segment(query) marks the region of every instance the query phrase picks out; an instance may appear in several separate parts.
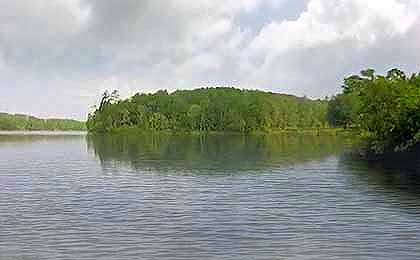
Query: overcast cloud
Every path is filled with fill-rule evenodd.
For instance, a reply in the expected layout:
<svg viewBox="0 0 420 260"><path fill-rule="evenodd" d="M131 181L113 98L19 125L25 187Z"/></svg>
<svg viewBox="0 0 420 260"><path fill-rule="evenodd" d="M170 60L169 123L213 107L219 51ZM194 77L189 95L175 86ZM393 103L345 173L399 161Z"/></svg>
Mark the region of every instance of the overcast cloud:
<svg viewBox="0 0 420 260"><path fill-rule="evenodd" d="M0 86L1 92L0 111L28 113L44 117L68 117L83 119L105 89L119 89L123 96L162 89L174 90L217 85L231 85L239 87L267 90L317 98L338 93L343 76L374 66L380 72L396 67L412 72L420 71L420 1L415 0L202 0L11 0L2 1L0 11Z"/></svg>

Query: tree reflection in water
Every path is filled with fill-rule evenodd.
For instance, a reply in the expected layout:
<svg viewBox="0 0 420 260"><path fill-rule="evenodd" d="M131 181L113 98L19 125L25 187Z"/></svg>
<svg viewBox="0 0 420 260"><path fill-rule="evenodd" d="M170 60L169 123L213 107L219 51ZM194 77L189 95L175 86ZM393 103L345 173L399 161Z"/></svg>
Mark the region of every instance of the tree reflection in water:
<svg viewBox="0 0 420 260"><path fill-rule="evenodd" d="M137 170L151 169L160 170L182 169L185 173L197 170L202 173L235 172L272 168L291 165L316 160L320 160L329 156L341 154L346 143L346 138L338 136L291 135L281 134L253 135L227 134L189 135L150 134L143 134L139 135L96 135L88 136L88 146L100 160L103 166L109 166L113 163L124 163Z"/></svg>

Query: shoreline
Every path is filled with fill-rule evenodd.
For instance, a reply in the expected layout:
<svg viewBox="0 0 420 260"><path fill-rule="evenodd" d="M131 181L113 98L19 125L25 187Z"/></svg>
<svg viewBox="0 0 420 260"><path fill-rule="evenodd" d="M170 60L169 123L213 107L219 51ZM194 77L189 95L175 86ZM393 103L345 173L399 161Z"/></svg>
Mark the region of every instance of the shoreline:
<svg viewBox="0 0 420 260"><path fill-rule="evenodd" d="M145 134L158 134L181 135L245 135L262 135L281 134L294 135L292 134L303 135L326 136L333 136L345 134L345 135L352 134L357 134L359 131L352 129L334 128L312 129L289 129L269 131L254 131L246 133L242 132L228 131L175 131L171 130L157 131L144 130L136 128L117 128L111 130L107 132L95 132L87 131L87 135L118 135Z"/></svg>

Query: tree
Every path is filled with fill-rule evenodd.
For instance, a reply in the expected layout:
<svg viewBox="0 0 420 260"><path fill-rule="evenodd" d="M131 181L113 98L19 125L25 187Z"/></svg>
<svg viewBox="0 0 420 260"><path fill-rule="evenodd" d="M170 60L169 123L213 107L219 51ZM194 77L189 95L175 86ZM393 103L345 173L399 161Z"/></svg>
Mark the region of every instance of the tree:
<svg viewBox="0 0 420 260"><path fill-rule="evenodd" d="M370 68L369 69L363 70L359 73L364 77L367 78L372 81L375 79L375 70Z"/></svg>
<svg viewBox="0 0 420 260"><path fill-rule="evenodd" d="M329 101L327 116L330 123L335 126L356 126L361 132L366 141L368 149L376 153L381 153L389 151L398 151L410 149L419 143L420 137L420 76L415 74L408 79L406 75L403 71L397 69L393 69L387 72L386 76L374 76L374 70L369 69L361 72L362 76L353 76L346 78L343 93L338 95Z"/></svg>
<svg viewBox="0 0 420 260"><path fill-rule="evenodd" d="M233 88L205 88L201 89L176 91L172 93L161 91L151 94L137 94L125 100L120 100L117 92L105 92L102 96L99 106L93 113L89 115L88 127L91 132L106 132L122 128L135 128L147 131L159 131L163 130L182 131L232 131L243 132L279 130L292 127L317 128L321 125L327 125L326 114L327 101L312 100L305 98L298 98L293 96L276 94L250 90L241 90Z"/></svg>
<svg viewBox="0 0 420 260"><path fill-rule="evenodd" d="M386 78L389 80L395 80L397 81L406 80L407 78L404 72L398 69L395 68L389 71L388 72Z"/></svg>

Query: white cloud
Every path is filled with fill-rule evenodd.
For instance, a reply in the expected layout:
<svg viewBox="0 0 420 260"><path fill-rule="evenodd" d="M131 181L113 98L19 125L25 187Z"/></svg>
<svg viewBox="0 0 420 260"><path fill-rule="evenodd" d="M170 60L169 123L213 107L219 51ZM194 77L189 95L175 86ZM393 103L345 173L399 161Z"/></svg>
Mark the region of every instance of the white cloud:
<svg viewBox="0 0 420 260"><path fill-rule="evenodd" d="M367 45L376 43L377 38L384 36L392 36L405 33L418 19L420 15L420 8L413 8L413 4L404 4L395 0L372 0L368 1L360 0L339 0L335 1L325 0L311 0L308 4L307 10L301 14L297 20L293 21L272 22L261 30L260 34L255 38L251 45L251 50L258 52L268 53L271 52L277 55L292 49L304 49L340 41L351 40L355 40L361 45Z"/></svg>
<svg viewBox="0 0 420 260"><path fill-rule="evenodd" d="M420 12L419 4L414 1L380 0L365 1L361 0L312 0L308 2L307 10L301 13L298 19L290 21L274 21L265 26L253 40L246 51L251 64L248 68L252 76L249 80L257 85L271 85L282 82L288 85L288 90L301 95L305 93L312 96L317 96L329 94L334 87L339 85L339 76L343 76L343 70L351 70L346 73L358 71L361 65L368 66L376 65L379 60L385 62L379 67L388 66L393 66L395 58L401 53L386 53L385 42L392 42L398 46L402 46L401 39L404 43L413 41L413 36L406 33L419 22ZM375 57L371 57L369 53L374 50L378 53L378 49L384 52ZM415 52L415 49L407 49L406 52ZM381 55L388 55L388 59L381 57ZM322 82L331 86L322 86Z"/></svg>

